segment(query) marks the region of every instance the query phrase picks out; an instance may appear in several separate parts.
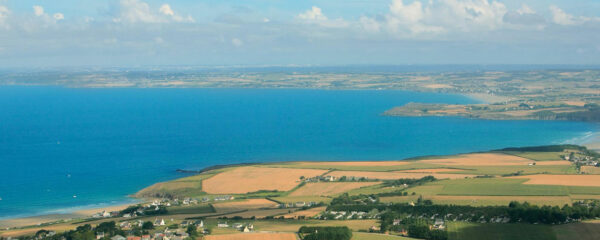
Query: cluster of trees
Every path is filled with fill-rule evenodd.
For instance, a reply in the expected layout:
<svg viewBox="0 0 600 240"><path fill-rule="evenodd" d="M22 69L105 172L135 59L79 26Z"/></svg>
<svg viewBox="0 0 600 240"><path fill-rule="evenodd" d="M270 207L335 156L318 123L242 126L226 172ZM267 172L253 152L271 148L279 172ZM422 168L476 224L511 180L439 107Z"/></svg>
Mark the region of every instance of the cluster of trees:
<svg viewBox="0 0 600 240"><path fill-rule="evenodd" d="M383 184L386 186L400 186L405 184L409 186L409 187L421 185L430 182L436 181L436 178L432 176L425 176L425 177L418 179L405 178L389 181L385 181Z"/></svg>
<svg viewBox="0 0 600 240"><path fill-rule="evenodd" d="M88 224L78 226L75 230L67 231L63 233L58 233L52 236L47 235L48 231L44 230L41 230L36 233L36 235L28 237L24 237L23 239L39 239L41 238L51 240L58 240L62 239L71 240L96 240L96 232L103 232L105 235L105 239L109 239L111 236L118 235L125 235L124 231L117 227L114 221L100 223L95 228Z"/></svg>
<svg viewBox="0 0 600 240"><path fill-rule="evenodd" d="M348 193L344 193L335 198L331 201L330 205L343 205L354 204L365 203L363 204L371 203L375 203L379 202L379 198L375 195L365 195L363 194L350 196Z"/></svg>
<svg viewBox="0 0 600 240"><path fill-rule="evenodd" d="M43 229L38 231L34 236L28 236L22 237L19 239L28 240L35 239L58 240L64 239L69 240L96 240L96 233L104 233L104 238L101 240L109 240L111 236L120 235L124 236L129 235L140 236L144 234L148 234L150 229L154 229L153 223L149 221L144 222L141 227L134 226L131 231L126 232L122 230L118 227L114 221L107 222L103 222L94 227L90 224L86 224L78 227L74 230L68 231L50 236L48 231ZM197 237L197 232L196 235L192 235Z"/></svg>
<svg viewBox="0 0 600 240"><path fill-rule="evenodd" d="M378 181L375 179L368 179L364 177L357 178L353 177L352 177L343 176L338 179L339 182L361 182L374 181Z"/></svg>
<svg viewBox="0 0 600 240"><path fill-rule="evenodd" d="M597 153L589 150L584 146L575 145L569 144L564 144L560 145L549 145L543 146L521 147L516 147L506 148L498 150L499 151L506 151L529 152L562 152L566 150L575 150L583 153L590 156L595 156L599 154Z"/></svg>
<svg viewBox="0 0 600 240"><path fill-rule="evenodd" d="M447 240L448 236L447 237L447 232L443 230L433 229L429 228L430 224L426 220L422 219L409 219L413 221L403 223L406 224L409 237L431 240Z"/></svg>
<svg viewBox="0 0 600 240"><path fill-rule="evenodd" d="M120 211L120 215L127 214L131 214L135 213L140 209L142 209L142 215L152 216L155 215L164 215L168 213L167 207L161 206L156 209L155 207L147 208L143 207L139 205L131 205L133 206L129 206L125 209Z"/></svg>
<svg viewBox="0 0 600 240"><path fill-rule="evenodd" d="M303 240L349 240L352 238L352 234L351 230L347 227L343 226L344 227L316 227L302 226L299 230L300 235L301 235Z"/></svg>
<svg viewBox="0 0 600 240"><path fill-rule="evenodd" d="M488 221L492 218L501 217L506 217L510 219L510 222L518 222L552 224L558 224L567 222L571 220L580 220L600 217L600 201L596 200L574 203L573 206L566 205L562 207L554 206L539 206L526 203L521 203L514 201L507 206L487 206L481 207L449 205L434 205L424 199L421 204L413 206L406 204L394 204L390 205L382 204L361 204L333 205L328 207L328 211L360 211L367 212L371 210L376 209L381 212L386 212L381 216L382 222L382 231L390 230L385 227L392 225L393 220L399 218L400 214L410 215L414 217L421 216L432 216L436 215L442 217L450 214L458 220L475 221L485 220Z"/></svg>

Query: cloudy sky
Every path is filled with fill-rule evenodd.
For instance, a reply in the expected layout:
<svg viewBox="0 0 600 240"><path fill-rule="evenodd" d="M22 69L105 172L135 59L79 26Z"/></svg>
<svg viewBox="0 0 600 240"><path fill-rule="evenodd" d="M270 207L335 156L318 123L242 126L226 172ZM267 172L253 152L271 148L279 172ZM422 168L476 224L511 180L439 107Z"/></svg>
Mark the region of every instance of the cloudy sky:
<svg viewBox="0 0 600 240"><path fill-rule="evenodd" d="M385 64L600 64L600 0L536 0L526 1L504 0L345 0L255 0L251 1L209 0L180 1L170 0L0 0L0 66L5 67L92 66L197 65L292 65Z"/></svg>

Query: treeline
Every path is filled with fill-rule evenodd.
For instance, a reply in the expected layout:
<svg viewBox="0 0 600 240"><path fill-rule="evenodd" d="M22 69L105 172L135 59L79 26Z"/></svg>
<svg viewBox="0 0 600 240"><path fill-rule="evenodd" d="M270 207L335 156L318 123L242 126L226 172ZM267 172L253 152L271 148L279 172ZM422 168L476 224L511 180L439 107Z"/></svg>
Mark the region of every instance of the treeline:
<svg viewBox="0 0 600 240"><path fill-rule="evenodd" d="M542 146L520 147L514 147L501 149L496 151L506 151L529 152L562 152L566 150L575 150L583 153L590 156L595 157L600 157L600 154L594 151L587 149L587 147L583 146L568 144L564 144L560 145L552 145Z"/></svg>
<svg viewBox="0 0 600 240"><path fill-rule="evenodd" d="M584 146L575 145L569 144L562 144L560 145L552 145L540 146L518 147L514 147L504 148L497 151L509 151L530 152L561 152L565 150L575 150L584 152L589 150Z"/></svg>
<svg viewBox="0 0 600 240"><path fill-rule="evenodd" d="M435 177L431 176L426 176L419 179L404 178L388 181L384 181L383 185L386 186L400 186L405 184L411 187L421 185L426 183L435 181L437 180Z"/></svg>
<svg viewBox="0 0 600 240"><path fill-rule="evenodd" d="M414 206L407 204L392 204L392 205L380 204L331 205L326 209L329 211L361 211L366 212L376 209L381 212L385 212L382 216L382 231L385 231L387 226L396 218L402 214L414 217L429 217L438 216L443 218L446 216L452 216L452 220L460 220L476 222L481 221L489 222L493 218L509 218L510 222L542 223L545 224L558 224L576 220L590 219L600 217L600 201L594 200L595 201L580 202L574 203L573 206L566 205L562 207L554 206L542 206L532 205L528 203L511 202L508 206L489 206L481 207L450 205L430 205L430 201L423 201L424 204L418 204Z"/></svg>
<svg viewBox="0 0 600 240"><path fill-rule="evenodd" d="M163 206L157 207L159 208L151 207L147 208L140 205L131 205L133 206L128 206L127 208L120 211L120 215L127 214L131 214L136 213L140 215L150 216L159 215L166 215L168 212L167 208ZM141 212L137 211L141 209Z"/></svg>
<svg viewBox="0 0 600 240"><path fill-rule="evenodd" d="M303 226L298 230L303 240L350 240L352 237L352 233L350 229L346 226L340 227L315 227Z"/></svg>

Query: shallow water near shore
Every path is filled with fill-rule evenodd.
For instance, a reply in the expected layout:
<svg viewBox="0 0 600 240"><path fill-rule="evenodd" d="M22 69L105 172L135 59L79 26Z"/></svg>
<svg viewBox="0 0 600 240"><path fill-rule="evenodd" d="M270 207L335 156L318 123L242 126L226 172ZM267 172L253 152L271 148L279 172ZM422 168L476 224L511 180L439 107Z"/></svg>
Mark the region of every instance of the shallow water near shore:
<svg viewBox="0 0 600 240"><path fill-rule="evenodd" d="M542 121L500 121L429 117L421 118L387 117L380 114L387 109L410 102L441 103L475 103L473 99L459 95L394 91L356 91L280 89L75 89L52 87L0 87L0 218L61 212L93 206L119 204L130 200L125 196L151 184L184 176L175 169L197 170L216 164L302 160L394 160L423 155L437 155L489 150L507 147L565 143L576 143L585 136L598 131L598 124L574 122Z"/></svg>

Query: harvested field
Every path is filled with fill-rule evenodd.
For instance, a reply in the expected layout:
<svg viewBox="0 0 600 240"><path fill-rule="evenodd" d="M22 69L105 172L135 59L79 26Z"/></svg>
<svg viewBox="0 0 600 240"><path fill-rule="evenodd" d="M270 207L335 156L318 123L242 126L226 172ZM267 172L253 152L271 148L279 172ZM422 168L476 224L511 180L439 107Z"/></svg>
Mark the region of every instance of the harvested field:
<svg viewBox="0 0 600 240"><path fill-rule="evenodd" d="M431 173L424 173L402 172L379 172L357 171L334 171L326 175L334 176L338 178L343 176L352 177L364 177L368 179L380 179L385 180L405 178L421 178L427 176L433 176L439 179L458 179L468 177L473 177L476 175L462 174L453 174Z"/></svg>
<svg viewBox="0 0 600 240"><path fill-rule="evenodd" d="M379 184L379 182L321 182L317 183L308 183L294 191L288 196L329 196L334 195L358 188L372 185Z"/></svg>
<svg viewBox="0 0 600 240"><path fill-rule="evenodd" d="M326 172L325 170L309 169L264 168L260 167L240 167L235 169L221 173L202 181L202 189L206 192L212 194L242 194L250 192L255 192L261 190L270 190L287 191L292 189L300 183L300 176L308 177L312 177L320 175Z"/></svg>
<svg viewBox="0 0 600 240"><path fill-rule="evenodd" d="M582 107L587 103L583 101L576 101L572 100L570 101L564 101L565 104L573 106L578 106Z"/></svg>
<svg viewBox="0 0 600 240"><path fill-rule="evenodd" d="M549 185L572 186L583 186L600 187L600 175L556 175L540 174L538 175L532 175L509 177L511 178L526 179L530 179L523 184L538 185Z"/></svg>
<svg viewBox="0 0 600 240"><path fill-rule="evenodd" d="M426 84L428 85L424 85L424 87L434 89L449 88L453 88L452 86L445 84Z"/></svg>
<svg viewBox="0 0 600 240"><path fill-rule="evenodd" d="M297 235L293 233L239 233L237 234L210 235L204 237L207 240L297 240Z"/></svg>
<svg viewBox="0 0 600 240"><path fill-rule="evenodd" d="M401 161L355 161L357 162L352 161L350 162L300 162L299 165L324 166L396 166L409 164L411 162Z"/></svg>
<svg viewBox="0 0 600 240"><path fill-rule="evenodd" d="M463 169L456 169L440 168L437 168L433 169L419 169L405 170L399 171L397 172L408 173L432 173L447 172L464 171Z"/></svg>
<svg viewBox="0 0 600 240"><path fill-rule="evenodd" d="M327 207L325 206L321 207L318 207L305 210L301 211L299 211L283 215L285 219L286 218L292 218L296 219L299 217L303 217L308 218L313 217L317 215L326 210Z"/></svg>
<svg viewBox="0 0 600 240"><path fill-rule="evenodd" d="M600 174L600 167L590 166L581 166L581 173L588 174Z"/></svg>
<svg viewBox="0 0 600 240"><path fill-rule="evenodd" d="M424 163L445 165L452 166L494 166L517 165L527 165L533 161L529 159L517 156L498 153L478 153L474 154L459 155L454 157L447 158L433 159L422 160L418 162ZM536 165L570 165L571 163L567 161L545 161L541 162L536 162Z"/></svg>
<svg viewBox="0 0 600 240"><path fill-rule="evenodd" d="M367 230L372 226L375 226L379 224L378 220L373 219L365 220L344 220L336 221L314 220L281 220L267 220L255 221L254 224L255 229L262 231L289 232L297 232L301 226L346 226L352 230L352 231Z"/></svg>
<svg viewBox="0 0 600 240"><path fill-rule="evenodd" d="M231 218L238 216L244 218L250 218L254 217L258 219L262 219L268 216L275 216L285 214L287 214L291 209L287 208L283 209L275 208L277 209L273 209L263 210L265 209L257 210L251 210L242 212L234 213L223 215L215 216L214 218L222 217L226 217Z"/></svg>
<svg viewBox="0 0 600 240"><path fill-rule="evenodd" d="M265 199L247 199L249 200L239 201L219 203L213 204L213 206L217 212L227 212L238 211L248 209L272 208L276 207L278 203Z"/></svg>

